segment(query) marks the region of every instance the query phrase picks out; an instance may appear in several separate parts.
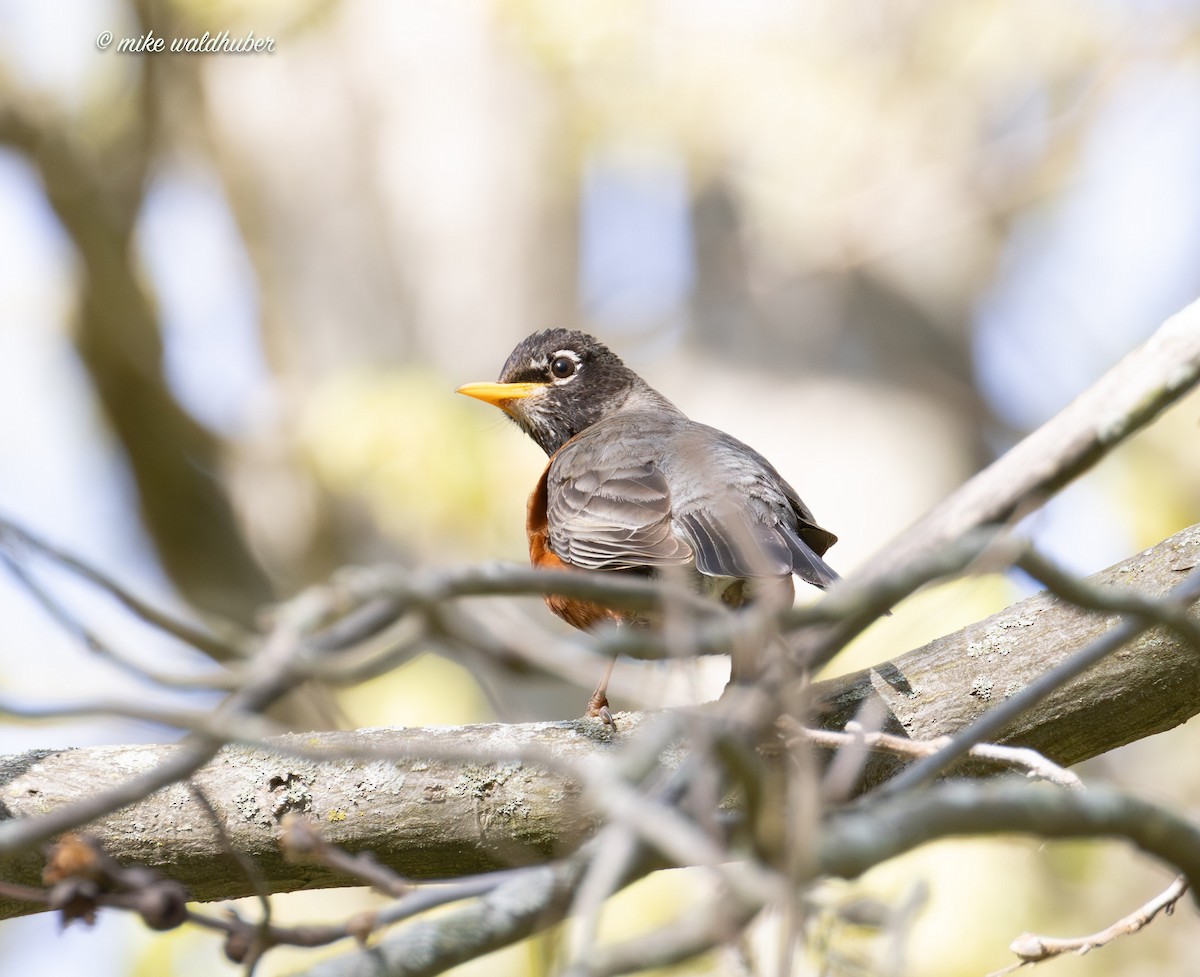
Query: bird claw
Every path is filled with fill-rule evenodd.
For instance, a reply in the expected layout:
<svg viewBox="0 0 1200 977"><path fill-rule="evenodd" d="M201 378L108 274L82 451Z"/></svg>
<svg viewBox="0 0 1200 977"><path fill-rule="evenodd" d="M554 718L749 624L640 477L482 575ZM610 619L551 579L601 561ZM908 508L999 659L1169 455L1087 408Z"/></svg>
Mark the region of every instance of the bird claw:
<svg viewBox="0 0 1200 977"><path fill-rule="evenodd" d="M598 718L606 725L611 726L615 725L612 717L609 704L606 695L598 690L589 700L585 716L589 718Z"/></svg>

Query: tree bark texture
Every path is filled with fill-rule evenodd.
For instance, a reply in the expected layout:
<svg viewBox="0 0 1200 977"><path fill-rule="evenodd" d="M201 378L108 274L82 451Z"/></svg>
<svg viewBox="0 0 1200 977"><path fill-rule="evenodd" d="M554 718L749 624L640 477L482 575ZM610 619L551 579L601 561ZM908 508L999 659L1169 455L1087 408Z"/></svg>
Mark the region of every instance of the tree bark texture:
<svg viewBox="0 0 1200 977"><path fill-rule="evenodd" d="M893 660L818 685L818 693L827 710L821 724L839 730L872 700L881 708L864 712L885 715L883 730L922 740L952 734L982 715L992 703L1009 696L1115 626L1121 616L1083 610L1043 592ZM1200 710L1200 652L1167 629L1156 626L1058 690L1036 708L1015 720L997 741L1030 747L1066 767L1185 722ZM1148 598L1161 598L1200 562L1200 526L1194 526L1087 579L1090 586L1128 589ZM865 776L865 786L884 780L900 761L879 753L871 758Z"/></svg>
<svg viewBox="0 0 1200 977"><path fill-rule="evenodd" d="M253 857L272 892L360 884L316 865L287 863L278 845L283 819L293 813L311 819L324 839L353 851L369 850L401 874L416 879L447 877L541 861L575 847L595 830L596 820L574 802L578 790L568 777L520 759L534 749L556 770L617 752L622 737L635 736L644 716L622 714L617 738L600 720L415 729L379 729L287 735L273 739L267 748L230 745L192 780L215 810L229 844ZM209 812L186 783L178 783L87 828L118 861L155 866L186 885L198 901L253 895L253 884L230 853ZM155 767L177 746L141 745L30 752L0 759L0 820L37 815ZM39 853L0 855L0 879L38 885L43 861ZM36 911L38 907L0 899L0 918Z"/></svg>

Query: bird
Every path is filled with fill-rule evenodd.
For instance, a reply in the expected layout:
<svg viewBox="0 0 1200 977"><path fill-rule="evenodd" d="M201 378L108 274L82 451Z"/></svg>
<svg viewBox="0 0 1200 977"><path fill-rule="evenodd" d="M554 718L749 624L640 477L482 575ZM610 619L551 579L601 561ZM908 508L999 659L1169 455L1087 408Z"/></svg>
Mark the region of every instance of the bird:
<svg viewBox="0 0 1200 977"><path fill-rule="evenodd" d="M526 527L531 564L536 568L604 571L655 576L684 571L696 589L733 608L767 595L790 606L794 595L793 575L822 590L840 577L822 558L838 537L820 526L795 490L762 455L730 434L691 419L629 367L600 340L582 331L554 328L528 335L511 352L496 381L462 384L456 392L500 408L548 455L548 462L528 499ZM591 631L608 622L642 624L646 621L595 602L546 594L548 609L575 628ZM610 661L586 712L612 723L606 692L613 666Z"/></svg>

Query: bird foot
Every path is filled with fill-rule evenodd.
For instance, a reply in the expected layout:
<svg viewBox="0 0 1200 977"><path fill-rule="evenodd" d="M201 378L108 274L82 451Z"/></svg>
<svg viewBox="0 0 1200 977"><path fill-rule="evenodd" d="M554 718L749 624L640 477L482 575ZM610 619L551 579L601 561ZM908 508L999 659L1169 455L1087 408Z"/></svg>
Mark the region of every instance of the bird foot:
<svg viewBox="0 0 1200 977"><path fill-rule="evenodd" d="M589 718L600 718L605 725L614 726L609 704L604 691L597 690L589 700L585 716Z"/></svg>

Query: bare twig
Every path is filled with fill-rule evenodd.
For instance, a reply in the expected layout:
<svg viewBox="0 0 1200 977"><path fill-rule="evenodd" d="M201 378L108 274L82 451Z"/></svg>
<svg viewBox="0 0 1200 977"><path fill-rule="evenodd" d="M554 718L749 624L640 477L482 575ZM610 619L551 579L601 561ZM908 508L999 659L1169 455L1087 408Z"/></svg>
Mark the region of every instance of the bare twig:
<svg viewBox="0 0 1200 977"><path fill-rule="evenodd" d="M225 853L237 863L253 890L261 910L260 919L253 925L257 938L247 949L239 961L244 963L247 977L252 974L263 953L268 946L267 935L270 931L273 912L268 881L258 866L248 854L234 845L216 808L204 790L193 780L188 780L187 785L189 792L202 808ZM238 919L237 914L230 912L231 919Z"/></svg>
<svg viewBox="0 0 1200 977"><path fill-rule="evenodd" d="M0 544L13 551L13 542L37 551L57 564L69 570L111 596L140 620L206 653L218 661L234 660L247 657L250 652L250 637L230 622L222 622L220 635L196 627L149 604L115 581L108 575L75 556L51 544L7 518L0 517Z"/></svg>
<svg viewBox="0 0 1200 977"><path fill-rule="evenodd" d="M221 918L193 910L188 915L189 922L226 934L225 953L233 962L254 963L269 949L279 946L316 947L351 939L364 946L371 935L387 927L452 903L486 896L502 886L516 882L530 869L510 869L470 876L444 883L428 882L415 887L363 855L354 856L335 846L329 845L310 832L311 837L298 843L294 837L289 844L306 848L314 860L359 878L376 888L386 887L399 894L397 898L378 909L356 914L339 923L283 926L270 923L269 917L257 922L246 921L232 910ZM297 822L290 827L293 832L297 829Z"/></svg>
<svg viewBox="0 0 1200 977"><path fill-rule="evenodd" d="M280 844L288 860L314 862L358 879L380 892L397 898L409 894L414 884L380 863L369 852L352 854L339 847L326 842L305 818L291 813L283 820Z"/></svg>
<svg viewBox="0 0 1200 977"><path fill-rule="evenodd" d="M670 967L733 941L762 910L764 905L756 901L745 902L732 892L723 890L677 918L647 934L629 939L614 946L597 948L586 958L577 959L564 973L563 977L609 977L652 969Z"/></svg>
<svg viewBox="0 0 1200 977"><path fill-rule="evenodd" d="M0 714L28 721L46 722L81 717L115 717L157 724L225 742L259 743L284 731L275 723L254 713L236 717L214 717L212 712L114 699L101 699L68 704L28 703L16 698L0 698Z"/></svg>
<svg viewBox="0 0 1200 977"><path fill-rule="evenodd" d="M933 740L912 740L897 735L865 730L858 723L849 723L842 732L815 728L794 729L792 734L795 740L803 740L816 746L832 749L856 748L885 751L901 757L920 758L935 755L952 741L949 736ZM978 743L969 748L968 755L974 758L988 760L1024 771L1029 776L1072 789L1080 789L1084 786L1077 774L1054 763L1033 749L984 743Z"/></svg>
<svg viewBox="0 0 1200 977"><path fill-rule="evenodd" d="M381 973L394 977L433 977L452 966L510 944L562 920L570 901L570 895L591 853L585 849L564 860L518 872L470 904L433 920L415 920L369 949L322 962L306 971L304 977L378 977Z"/></svg>
<svg viewBox="0 0 1200 977"><path fill-rule="evenodd" d="M671 601L705 618L720 617L725 609L677 584L609 573L582 571L548 571L508 564L496 563L431 571L397 571L385 567L347 568L339 572L335 583L361 601L387 599L393 602L391 612L397 616L410 610L434 607L453 598L508 595L541 596L548 593L569 597L601 600L617 609L638 611L651 610ZM381 606L377 613L384 617Z"/></svg>
<svg viewBox="0 0 1200 977"><path fill-rule="evenodd" d="M1167 888L1133 912L1100 931L1083 937L1069 938L1048 937L1030 933L1022 933L1009 947L1020 959L1017 963L988 975L988 977L1001 977L1018 969L1068 953L1083 955L1120 937L1134 934L1142 929L1160 914L1171 915L1176 905L1188 891L1188 881L1180 875Z"/></svg>
<svg viewBox="0 0 1200 977"><path fill-rule="evenodd" d="M1091 586L1084 580L1066 571L1031 547L1025 546L1015 558L1014 565L1022 569L1058 597L1075 606L1096 611L1119 614L1169 628L1200 652L1200 625L1188 614L1188 604L1144 595L1133 590Z"/></svg>
<svg viewBox="0 0 1200 977"><path fill-rule="evenodd" d="M55 623L77 640L89 651L131 675L165 687L203 689L208 688L231 687L226 675L183 675L164 672L134 660L104 640L81 621L36 580L23 564L6 551L0 548L0 561ZM0 524L0 541L6 529Z"/></svg>

